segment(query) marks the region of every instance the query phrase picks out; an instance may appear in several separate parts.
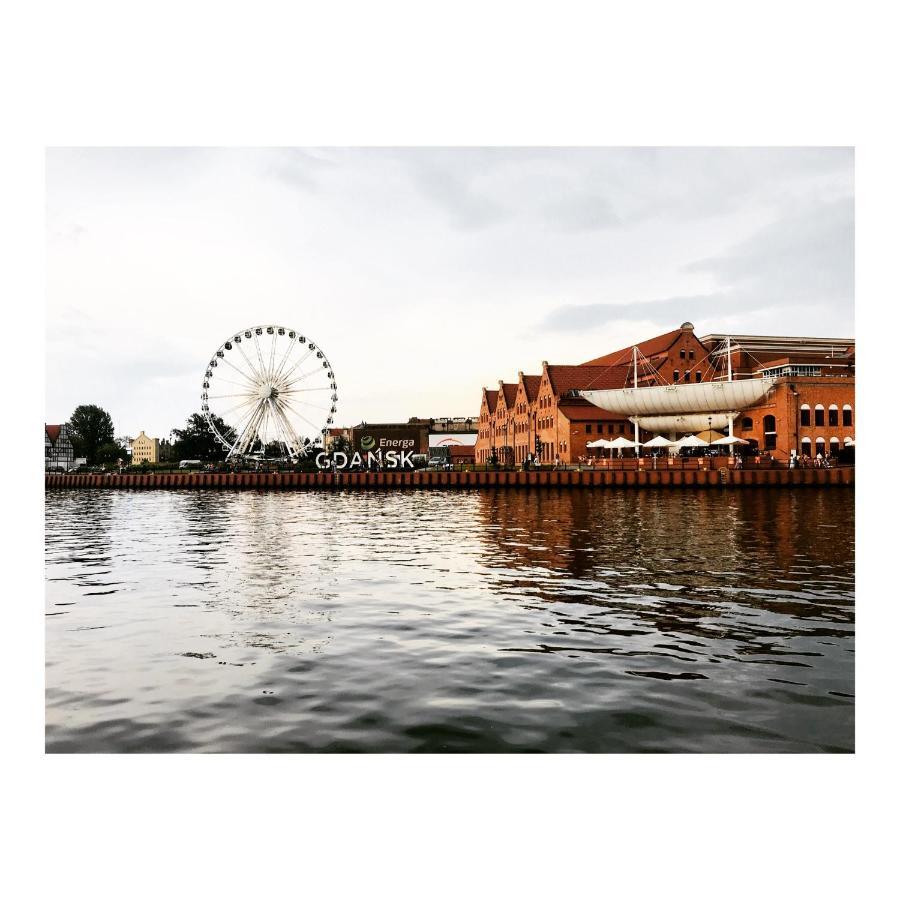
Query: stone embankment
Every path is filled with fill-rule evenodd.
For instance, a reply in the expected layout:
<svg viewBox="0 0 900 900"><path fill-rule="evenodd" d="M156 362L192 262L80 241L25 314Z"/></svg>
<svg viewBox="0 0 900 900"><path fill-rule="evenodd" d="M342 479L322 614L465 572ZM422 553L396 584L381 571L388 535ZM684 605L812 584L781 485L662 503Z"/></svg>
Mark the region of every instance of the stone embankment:
<svg viewBox="0 0 900 900"><path fill-rule="evenodd" d="M552 487L590 488L617 487L639 488L650 487L689 487L694 488L764 486L792 487L807 486L853 486L856 470L850 466L833 468L705 469L638 469L507 471L396 471L341 473L213 473L85 474L46 473L45 489L242 489L295 490L316 489L335 490L372 489Z"/></svg>

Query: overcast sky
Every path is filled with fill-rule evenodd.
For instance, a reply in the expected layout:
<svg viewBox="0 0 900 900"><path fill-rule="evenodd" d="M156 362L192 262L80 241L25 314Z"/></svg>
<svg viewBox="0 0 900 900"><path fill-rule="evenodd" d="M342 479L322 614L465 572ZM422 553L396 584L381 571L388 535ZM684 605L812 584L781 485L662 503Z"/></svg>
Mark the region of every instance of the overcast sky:
<svg viewBox="0 0 900 900"><path fill-rule="evenodd" d="M692 320L700 335L711 332L853 336L853 153L846 149L680 149L58 150L47 156L48 257L47 422L64 422L78 403L98 403L112 414L118 435L165 436L199 408L202 375L213 350L237 331L256 324L280 324L298 329L322 345L333 365L339 386L338 424L478 414L481 387L540 370L541 361L576 364Z"/></svg>

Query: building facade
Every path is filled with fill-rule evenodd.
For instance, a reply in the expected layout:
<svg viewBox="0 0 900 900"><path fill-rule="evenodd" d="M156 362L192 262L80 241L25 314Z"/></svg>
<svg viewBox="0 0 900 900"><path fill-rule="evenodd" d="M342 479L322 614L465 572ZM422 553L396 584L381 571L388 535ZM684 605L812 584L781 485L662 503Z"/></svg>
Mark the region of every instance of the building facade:
<svg viewBox="0 0 900 900"><path fill-rule="evenodd" d="M45 425L45 469L56 469L60 468L67 471L74 467L74 449L70 437L68 424L54 425Z"/></svg>
<svg viewBox="0 0 900 900"><path fill-rule="evenodd" d="M476 464L521 465L531 458L546 463L574 464L589 456L586 444L599 438L635 437L635 427L629 417L600 409L580 396L580 391L697 383L768 376L774 384L762 401L738 413L733 426L735 436L748 442L744 449L787 461L792 455L833 456L841 449L855 444L855 343L848 339L710 334L699 338L688 321L679 328L575 365L552 365L543 361L540 375L519 374L516 384L500 381L498 390L482 389L475 454ZM638 430L638 439L643 442L653 437L653 432Z"/></svg>
<svg viewBox="0 0 900 900"><path fill-rule="evenodd" d="M144 462L151 463L159 463L159 440L156 438L150 438L142 431L131 441L131 465L138 465Z"/></svg>

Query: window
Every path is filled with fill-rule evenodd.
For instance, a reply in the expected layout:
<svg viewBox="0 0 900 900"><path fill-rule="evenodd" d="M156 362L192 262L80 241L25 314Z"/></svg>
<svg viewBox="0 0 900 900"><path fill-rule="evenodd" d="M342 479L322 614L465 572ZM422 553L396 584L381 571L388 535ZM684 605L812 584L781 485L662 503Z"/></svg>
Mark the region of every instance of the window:
<svg viewBox="0 0 900 900"><path fill-rule="evenodd" d="M586 426L586 433L591 435L592 431L592 426L589 422Z"/></svg>
<svg viewBox="0 0 900 900"><path fill-rule="evenodd" d="M674 370L673 376L673 380L674 382L678 382L680 378L680 375L679 370Z"/></svg>
<svg viewBox="0 0 900 900"><path fill-rule="evenodd" d="M811 456L811 440L808 436L801 439L801 454L805 456Z"/></svg>
<svg viewBox="0 0 900 900"><path fill-rule="evenodd" d="M818 437L816 440L816 455L820 454L825 455L825 439L822 437Z"/></svg>
<svg viewBox="0 0 900 900"><path fill-rule="evenodd" d="M821 404L817 404L815 408L815 425L818 427L824 426L824 408Z"/></svg>
<svg viewBox="0 0 900 900"><path fill-rule="evenodd" d="M828 414L828 426L838 426L838 408L835 404L829 405Z"/></svg>
<svg viewBox="0 0 900 900"><path fill-rule="evenodd" d="M842 423L844 427L851 427L853 423L852 407L848 404L843 405L843 416Z"/></svg>
<svg viewBox="0 0 900 900"><path fill-rule="evenodd" d="M753 419L750 417L744 417L742 420L742 429L746 431L748 430L752 430L753 426Z"/></svg>
<svg viewBox="0 0 900 900"><path fill-rule="evenodd" d="M680 353L680 357L682 360L686 358L686 352L685 348L681 348Z"/></svg>
<svg viewBox="0 0 900 900"><path fill-rule="evenodd" d="M689 370L684 372L684 382L689 383L691 379L691 373Z"/></svg>
<svg viewBox="0 0 900 900"><path fill-rule="evenodd" d="M831 456L836 456L840 448L840 443L838 437L832 437L829 442L829 452Z"/></svg>
<svg viewBox="0 0 900 900"><path fill-rule="evenodd" d="M800 409L800 425L808 427L810 424L810 408L808 404L803 404Z"/></svg>
<svg viewBox="0 0 900 900"><path fill-rule="evenodd" d="M698 372L695 372L695 381L699 383L702 379L702 375L700 371L696 371Z"/></svg>
<svg viewBox="0 0 900 900"><path fill-rule="evenodd" d="M692 348L689 352L689 359L692 360L695 358L695 352Z"/></svg>
<svg viewBox="0 0 900 900"><path fill-rule="evenodd" d="M775 449L777 443L776 422L774 415L768 415L763 418L764 442L764 446L766 450L771 450Z"/></svg>

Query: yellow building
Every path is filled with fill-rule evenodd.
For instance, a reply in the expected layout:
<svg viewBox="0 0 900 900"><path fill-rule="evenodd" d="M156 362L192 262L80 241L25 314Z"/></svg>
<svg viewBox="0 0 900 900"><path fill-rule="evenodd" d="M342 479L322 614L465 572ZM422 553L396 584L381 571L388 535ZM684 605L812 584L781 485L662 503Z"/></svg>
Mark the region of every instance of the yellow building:
<svg viewBox="0 0 900 900"><path fill-rule="evenodd" d="M149 438L142 430L138 436L132 440L132 456L131 460L132 464L139 464L144 461L156 464L159 460L159 440L156 438Z"/></svg>

